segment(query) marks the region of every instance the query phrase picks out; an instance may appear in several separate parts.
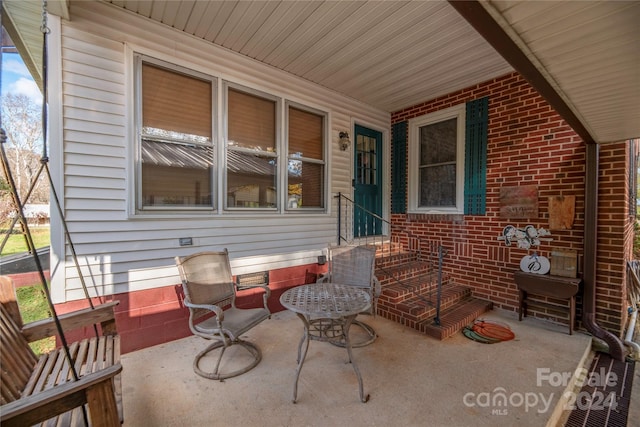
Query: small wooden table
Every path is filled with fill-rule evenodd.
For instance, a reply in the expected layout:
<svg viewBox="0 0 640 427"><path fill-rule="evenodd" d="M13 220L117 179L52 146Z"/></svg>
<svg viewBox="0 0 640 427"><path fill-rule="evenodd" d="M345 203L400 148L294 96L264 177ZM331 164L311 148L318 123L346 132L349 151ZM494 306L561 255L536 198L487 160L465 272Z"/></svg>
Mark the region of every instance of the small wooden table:
<svg viewBox="0 0 640 427"><path fill-rule="evenodd" d="M527 273L520 271L514 271L514 279L519 291L519 321L527 314L527 305L533 302L527 298L529 293L559 299L567 299L569 302L569 332L572 336L575 323L575 316L576 296L580 290L581 278L575 278ZM535 301L533 304L558 309L558 305Z"/></svg>
<svg viewBox="0 0 640 427"><path fill-rule="evenodd" d="M304 334L299 344L297 366L293 395L293 403L297 401L297 389L299 376L308 350L310 340L316 340L330 342L344 342L351 362L357 377L361 402L368 402L369 395L364 395L361 375L352 354L352 348L349 337L349 329L356 316L370 307L371 301L369 294L362 288L332 283L315 283L317 284L302 285L285 291L280 298L281 305L294 312L302 321L304 325ZM306 344L302 352L303 344Z"/></svg>

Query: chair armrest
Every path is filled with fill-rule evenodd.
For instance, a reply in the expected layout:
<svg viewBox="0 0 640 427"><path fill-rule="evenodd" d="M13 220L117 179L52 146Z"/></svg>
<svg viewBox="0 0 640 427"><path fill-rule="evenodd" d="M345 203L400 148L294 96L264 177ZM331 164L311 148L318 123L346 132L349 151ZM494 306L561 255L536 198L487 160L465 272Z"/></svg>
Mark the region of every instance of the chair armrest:
<svg viewBox="0 0 640 427"><path fill-rule="evenodd" d="M122 371L122 366L119 362L111 366L99 371L85 375L77 381L70 381L33 395L27 396L1 406L0 415L0 421L3 426L22 425L32 425L72 409L78 406L78 399L86 404L86 389L105 381L109 381Z"/></svg>
<svg viewBox="0 0 640 427"><path fill-rule="evenodd" d="M377 276L373 276L373 280L374 296L376 297L380 296L381 292L381 284Z"/></svg>
<svg viewBox="0 0 640 427"><path fill-rule="evenodd" d="M249 287L246 287L242 290L247 289L249 289L262 288L264 291L267 298L271 295L271 291L268 284L260 284L258 285L253 285Z"/></svg>
<svg viewBox="0 0 640 427"><path fill-rule="evenodd" d="M58 317L64 331L69 331L98 323L102 324L102 331L104 335L115 335L117 332L115 325L115 316L114 307L119 304L119 301L114 301L99 305L92 308L88 308L72 312L59 315ZM53 318L49 318L32 322L23 326L22 332L28 342L31 342L56 335L57 329Z"/></svg>
<svg viewBox="0 0 640 427"><path fill-rule="evenodd" d="M263 299L264 307L265 309L269 310L268 305L268 300L271 294L271 291L268 285L260 285L256 287L260 287L264 289Z"/></svg>
<svg viewBox="0 0 640 427"><path fill-rule="evenodd" d="M224 312L222 308L216 305L210 304L194 304L189 301L185 297L184 303L186 307L194 309L199 309L206 310L214 312L220 321L222 321L224 317Z"/></svg>

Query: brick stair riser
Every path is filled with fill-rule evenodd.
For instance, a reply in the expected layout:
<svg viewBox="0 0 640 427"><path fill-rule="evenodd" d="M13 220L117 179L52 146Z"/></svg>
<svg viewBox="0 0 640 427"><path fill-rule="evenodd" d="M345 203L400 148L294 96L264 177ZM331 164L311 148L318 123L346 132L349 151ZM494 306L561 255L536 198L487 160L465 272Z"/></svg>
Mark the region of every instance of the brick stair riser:
<svg viewBox="0 0 640 427"><path fill-rule="evenodd" d="M376 255L376 260L375 262L376 268L388 268L404 264L408 264L417 261L416 255L411 253L399 252L401 253L380 253Z"/></svg>
<svg viewBox="0 0 640 427"><path fill-rule="evenodd" d="M424 278L430 280L435 280L437 276L427 268L417 266L417 267L394 271L378 269L375 272L377 278L383 283L398 283L398 281L409 281L416 278Z"/></svg>
<svg viewBox="0 0 640 427"><path fill-rule="evenodd" d="M376 266L376 275L382 285L382 293L378 300L377 315L435 338L442 340L458 332L482 313L490 309L491 303L472 298L470 288L457 285L446 275L442 278L442 289L440 311L440 318L445 319L440 326L436 326L433 321L436 315L437 288L438 280L437 273L429 263L418 260L415 254L390 249L389 243L377 247Z"/></svg>
<svg viewBox="0 0 640 427"><path fill-rule="evenodd" d="M385 318L407 327L414 329L431 337L442 340L454 335L467 325L471 323L483 313L491 309L492 305L489 301L484 307L473 310L457 321L452 323L448 323L445 327L435 327L433 324L433 319L435 316L435 307L427 319L418 321L412 318L408 317L406 313L399 310L386 307L379 307L377 314ZM441 309L441 317L446 316L446 312L455 307L455 303L446 309Z"/></svg>
<svg viewBox="0 0 640 427"><path fill-rule="evenodd" d="M434 292L431 299L422 298L413 294L409 295L410 298L404 299L389 299L386 294L381 295L378 301L379 310L386 310L392 313L401 315L409 321L414 322L419 322L436 316L436 300L437 296ZM471 296L471 289L464 287L457 286L449 289L443 289L441 297L441 304L440 308L441 312L451 307L455 306L458 302Z"/></svg>
<svg viewBox="0 0 640 427"><path fill-rule="evenodd" d="M417 283L421 287L429 286L437 283L437 273L429 270L426 266L422 265L410 267L408 266L400 270L396 269L392 270L387 270L377 269L375 273L377 278L381 283L383 287L394 288L401 288L415 285ZM447 277L443 277L443 284L449 279Z"/></svg>
<svg viewBox="0 0 640 427"><path fill-rule="evenodd" d="M390 284L386 284L382 283L383 292L390 297L397 298L399 297L404 298L408 298L417 294L426 294L436 292L438 284L433 280L428 281L424 280L420 280L417 278L411 278L399 283L395 280ZM448 286L448 282L443 282L443 288Z"/></svg>
<svg viewBox="0 0 640 427"><path fill-rule="evenodd" d="M384 295L390 303L398 304L405 300L413 298L418 294L436 294L438 285L437 280L432 274L427 279L420 281L411 280L399 283L398 280L394 280L392 284L386 284L385 282L381 282L382 288L382 295ZM452 282L449 280L443 280L442 287L443 289L450 288Z"/></svg>
<svg viewBox="0 0 640 427"><path fill-rule="evenodd" d="M396 274L400 274L404 271L416 269L421 269L427 271L434 269L429 263L413 259L392 260L386 259L377 259L375 263L375 267L376 271L380 271L382 274L386 271L390 273Z"/></svg>
<svg viewBox="0 0 640 427"><path fill-rule="evenodd" d="M432 323L434 322L422 322L418 324L416 329L421 332L434 338L442 340L454 335L464 328L467 325L487 311L492 309L492 303L487 301L482 301L481 303L475 304L467 310L460 310L462 313L456 313L456 317L459 317L453 321L449 320L442 323L445 325L437 326Z"/></svg>

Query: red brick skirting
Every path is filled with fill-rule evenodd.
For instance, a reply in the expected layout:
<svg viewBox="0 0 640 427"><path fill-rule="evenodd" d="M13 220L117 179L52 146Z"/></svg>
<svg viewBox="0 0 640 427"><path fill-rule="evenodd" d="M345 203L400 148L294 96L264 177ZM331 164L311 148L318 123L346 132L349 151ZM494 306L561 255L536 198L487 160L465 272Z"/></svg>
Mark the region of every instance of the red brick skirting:
<svg viewBox="0 0 640 427"><path fill-rule="evenodd" d="M32 272L12 274L8 275L13 281L15 287L19 287L35 285L41 284L41 279L39 273L36 271ZM50 282L50 274L49 270L45 270L44 275L46 280Z"/></svg>

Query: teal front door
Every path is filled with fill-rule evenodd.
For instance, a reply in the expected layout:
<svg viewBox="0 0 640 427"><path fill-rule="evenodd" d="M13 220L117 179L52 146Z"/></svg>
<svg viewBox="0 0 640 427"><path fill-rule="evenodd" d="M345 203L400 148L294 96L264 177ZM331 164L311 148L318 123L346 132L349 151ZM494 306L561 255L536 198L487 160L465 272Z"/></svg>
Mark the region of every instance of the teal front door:
<svg viewBox="0 0 640 427"><path fill-rule="evenodd" d="M355 202L353 232L354 237L360 237L378 235L382 234L382 179L382 133L359 125L355 125L354 162L354 198Z"/></svg>

